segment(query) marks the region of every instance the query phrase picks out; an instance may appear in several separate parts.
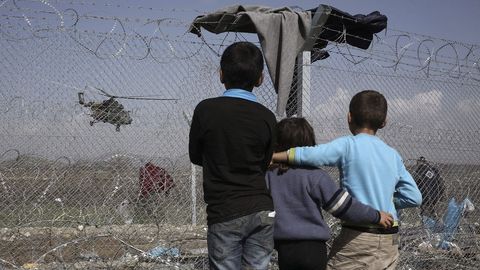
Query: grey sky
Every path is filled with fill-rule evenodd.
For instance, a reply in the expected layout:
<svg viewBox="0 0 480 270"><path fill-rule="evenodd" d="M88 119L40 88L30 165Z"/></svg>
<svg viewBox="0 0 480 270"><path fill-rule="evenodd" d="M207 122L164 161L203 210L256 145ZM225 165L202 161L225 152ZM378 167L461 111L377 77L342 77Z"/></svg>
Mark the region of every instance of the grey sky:
<svg viewBox="0 0 480 270"><path fill-rule="evenodd" d="M210 12L225 6L237 4L248 5L260 5L273 7L290 6L298 6L305 9L313 8L321 4L328 4L351 14L365 14L377 10L386 15L389 20L388 24L389 28L433 36L446 39L469 43L480 44L480 36L477 29L480 24L480 0L459 0L455 1L447 0L381 0L364 0L360 1L348 0L326 0L322 1L304 0L285 0L281 1L267 0L246 1L226 0L180 0L172 1L146 0L130 1L120 0L112 1L98 0L96 1L67 1L72 7L81 5L81 10L94 14L124 16L135 16L147 18L181 16L186 19L199 14L194 12L190 13L186 11ZM18 1L20 6L36 6L30 2ZM52 1L53 5L65 3L65 1ZM166 12L173 9L183 12L170 13ZM9 0L4 0L8 5ZM106 2L108 7L103 6ZM143 7L141 10L136 7Z"/></svg>
<svg viewBox="0 0 480 270"><path fill-rule="evenodd" d="M191 111L196 103L202 99L220 94L223 88L218 80L218 56L204 46L196 57L182 59L173 57L169 44L158 42L153 47L156 57L161 58L162 64L149 58L141 61L133 59L145 50L137 40L131 40L124 57L100 59L80 46L65 32L50 39L29 39L24 42L2 42L0 84L0 105L12 109L0 116L0 120L8 120L0 129L0 150L12 148L55 157L65 155L74 157L103 156L107 153L141 153L147 156L176 156L185 154L189 128L183 119L182 110ZM428 153L437 159L451 161L453 145L441 153L445 140L429 139L425 144L424 134L433 135L431 129L446 129L478 134L479 101L477 89L450 78L450 84L436 81L440 76L419 80L400 76L416 76L415 72L405 73L391 69L381 69L371 61L361 65L353 65L334 52L329 59L316 64L312 86L315 90L315 120L321 142L347 133L345 121L346 107L351 96L360 89L381 89L390 101L392 121L388 127L395 127L382 133L394 144L400 145L407 157ZM461 0L452 4L448 1L270 1L260 0L255 2L202 0L152 1L110 1L51 1L63 12L67 7L77 10L81 16L127 17L148 19L177 18L183 22L182 27L166 27L162 29L178 35L195 16L232 4L254 4L274 7L297 6L307 9L315 7L320 3L329 4L351 14L365 14L378 10L389 18L389 28L463 42L480 44L480 37L476 28L480 25L480 2ZM115 132L112 125L100 123L90 127L89 109L78 106L77 92L86 91L86 99L97 101L104 99L93 87L99 87L115 95L160 95L182 99L177 103L122 101L126 108L133 111L134 121L131 125L122 127L120 132ZM115 21L83 17L82 28L102 32L110 31ZM402 140L408 137L409 128L402 128L403 138L393 136L399 126L407 124L423 131L416 142ZM178 54L194 54L201 46L194 35L187 35L198 44L175 43ZM77 40L93 48L103 40L90 30L89 34L78 33ZM275 95L268 83L260 92L262 102L273 109L275 105ZM18 6L35 11L47 10L43 4L17 0ZM113 53L117 44L108 40L101 49L101 53ZM128 21L125 25L129 34L142 22ZM472 160L479 152L462 152L462 160ZM459 142L477 151L474 141L468 139ZM28 36L31 32L18 28L12 34ZM25 26L23 18L14 9L11 13ZM5 7L13 3L6 0L0 14L10 13ZM159 35L150 28L144 31L153 36ZM375 76L358 75L372 70ZM389 50L384 56L392 57L395 53ZM470 64L479 57L478 49ZM426 145L439 149L420 149ZM390 74L401 78L390 78ZM44 14L32 13L38 17Z"/></svg>
<svg viewBox="0 0 480 270"><path fill-rule="evenodd" d="M386 15L389 19L389 28L433 36L446 39L479 44L480 42L480 36L478 30L480 23L480 1L476 0L460 0L456 1L446 0L439 0L435 1L431 0L385 0L381 1L375 0L364 0L360 1L348 0L330 0L320 1L302 0L298 1L292 0L277 1L269 0L246 1L224 0L178 0L176 1L138 1L137 5L145 3L144 5L162 8L195 9L202 11L211 11L226 6L236 4L241 4L262 5L274 7L287 6L298 6L307 9L315 7L321 4L327 4L333 6L351 14L368 13L377 10Z"/></svg>

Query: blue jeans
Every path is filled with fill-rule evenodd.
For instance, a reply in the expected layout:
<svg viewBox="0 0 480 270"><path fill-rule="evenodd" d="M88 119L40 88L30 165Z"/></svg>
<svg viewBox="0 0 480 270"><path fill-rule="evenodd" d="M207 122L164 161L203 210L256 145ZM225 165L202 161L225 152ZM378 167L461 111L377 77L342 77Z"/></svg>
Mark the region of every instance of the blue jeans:
<svg viewBox="0 0 480 270"><path fill-rule="evenodd" d="M225 222L213 224L208 227L207 241L210 267L210 269L226 270L245 269L267 269L273 249L273 228L274 218L267 215L272 211L261 211L232 220Z"/></svg>

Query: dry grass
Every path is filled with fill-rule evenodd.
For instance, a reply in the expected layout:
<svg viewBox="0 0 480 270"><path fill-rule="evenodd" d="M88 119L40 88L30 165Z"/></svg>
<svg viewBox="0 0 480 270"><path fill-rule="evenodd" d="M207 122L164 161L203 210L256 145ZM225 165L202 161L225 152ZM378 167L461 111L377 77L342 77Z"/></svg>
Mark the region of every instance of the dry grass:
<svg viewBox="0 0 480 270"><path fill-rule="evenodd" d="M193 209L190 168L188 161L167 162L157 161L159 165L167 169L173 177L176 185L169 197L162 193L156 195L147 206L137 204L138 184L138 170L143 164L126 158L97 162L55 163L51 161L26 157L17 160L0 162L0 255L0 266L14 268L11 264L42 269L165 269L177 267L181 269L208 269L205 259L206 238L205 223L205 209L201 184L201 172L197 173L196 196L196 223L201 226L191 226ZM402 250L400 269L478 269L480 250L471 246L473 234L479 235L479 226L471 236L458 234L455 240L459 246L471 245L469 250L464 248L461 256L445 253L420 251L416 247ZM464 224L477 222L480 215L480 166L469 166L438 164L447 187L447 197L469 198L477 205L476 210L463 220ZM140 255L156 246L179 248L181 256L177 258L162 258L154 261ZM418 210L412 209L401 214L405 230L413 230L421 225ZM132 224L125 224L129 220L118 209L123 200L128 200L127 212L132 220ZM440 213L446 208L447 198L437 205ZM336 169L326 168L333 178L339 178ZM421 232L415 237L421 240L426 236ZM415 167L407 166L411 171Z"/></svg>

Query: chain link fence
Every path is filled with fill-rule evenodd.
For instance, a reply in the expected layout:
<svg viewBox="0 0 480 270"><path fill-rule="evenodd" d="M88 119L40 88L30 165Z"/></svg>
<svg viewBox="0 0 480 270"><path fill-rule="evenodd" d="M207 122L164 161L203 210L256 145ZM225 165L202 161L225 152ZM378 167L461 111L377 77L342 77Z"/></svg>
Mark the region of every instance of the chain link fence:
<svg viewBox="0 0 480 270"><path fill-rule="evenodd" d="M72 269L121 268L148 269L208 269L206 245L206 217L202 191L201 168L190 165L187 148L190 117L196 104L203 99L220 95L224 91L218 76L220 56L224 48L234 41L257 39L253 36L231 33L220 35L206 34L203 39L185 33L197 12L162 10L164 17L138 18L123 16L120 7L107 4L105 13L82 11L96 3L38 2L32 7L23 2L3 2L0 6L0 122L0 265L4 268ZM375 89L385 94L389 103L388 125L377 134L400 152L412 174L421 182L418 158L422 155L441 178L443 190L439 195L437 187L425 185L424 195L437 197L432 218L438 222L432 227L419 208L401 212L401 255L399 269L478 269L480 264L480 204L480 127L478 121L480 117L480 46L390 30L374 39L368 50L356 49L348 45L331 42L325 49L331 57L304 66L311 76L307 105L297 106L297 100L291 99L288 114L300 113L312 123L319 143L350 133L346 123L347 106L353 94L364 89ZM261 103L275 112L277 96L268 79L264 85L255 91ZM328 216L334 234L338 231L339 223ZM336 180L339 174L336 169L326 168Z"/></svg>

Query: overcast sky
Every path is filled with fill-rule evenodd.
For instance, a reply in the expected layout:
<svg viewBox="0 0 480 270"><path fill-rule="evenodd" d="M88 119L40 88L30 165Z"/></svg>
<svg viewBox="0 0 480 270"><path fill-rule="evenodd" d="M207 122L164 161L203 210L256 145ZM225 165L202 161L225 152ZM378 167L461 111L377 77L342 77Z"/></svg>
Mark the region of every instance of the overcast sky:
<svg viewBox="0 0 480 270"><path fill-rule="evenodd" d="M389 28L411 32L464 42L480 44L480 36L477 29L480 24L480 0L459 0L455 1L447 0L364 0L359 1L351 0L327 0L323 1L303 0L285 0L281 1L267 0L246 1L226 0L177 0L173 1L159 0L145 0L129 1L123 0L107 1L103 0L89 1L68 1L56 0L46 1L42 0L37 2L50 2L54 6L68 4L70 8L74 8L94 14L96 12L102 15L129 16L138 16L146 18L183 16L180 14L185 14L185 18L191 17L192 13L185 12L194 10L205 13L227 6L236 4L249 5L260 5L273 7L290 6L298 6L305 9L313 8L321 4L330 5L351 14L367 14L373 11L379 11L387 16ZM34 8L39 6L27 1L19 0L16 5L23 7L30 7ZM12 0L0 0L0 5L11 6ZM161 11L173 9L184 12L170 13ZM144 7L140 10L136 7Z"/></svg>
<svg viewBox="0 0 480 270"><path fill-rule="evenodd" d="M182 60L168 58L161 64L147 60L139 61L126 57L104 61L94 56L66 35L58 40L34 39L19 43L2 43L0 85L0 106L12 108L0 117L9 122L0 128L0 150L14 148L56 156L100 156L104 153L133 152L149 155L183 155L186 151L187 126L178 107L183 103L157 103L122 101L126 108L134 111L134 122L129 126L122 127L120 132L115 132L113 126L102 123L89 127L89 110L78 106L77 93L88 85L86 96L88 100L104 99L91 87L101 87L115 94L146 95L161 94L171 98L189 99L196 103L205 97L221 94L222 87L218 81L218 57L204 47L197 58ZM393 120L390 125L407 123L428 134L429 129L479 130L480 106L477 88L463 85L459 82L442 83L432 80L422 81L404 78L391 79L390 75L406 75L392 69L376 69L376 73L384 72L387 76L362 76L349 72L340 72L330 68L358 69L353 71L365 71L373 62L355 66L333 53L330 58L317 64L328 69L314 69L315 78L313 84L318 95L313 104L317 125L324 129L317 132L323 141L346 133L345 110L351 96L360 89L382 89L389 100ZM410 1L344 1L235 1L227 0L119 1L52 1L52 5L62 11L72 7L81 15L91 15L111 17L162 18L178 18L187 23L200 14L234 4L249 4L275 7L296 6L306 9L315 8L319 3L328 4L351 14L367 14L377 10L388 16L388 28L462 42L480 44L480 36L477 28L480 24L480 1ZM80 23L91 23L88 30L110 31L113 21L103 21L87 18ZM19 22L26 23L16 10L11 11L13 0L0 1L0 14L14 14ZM402 145L408 157L414 157L426 151L406 140ZM17 1L18 7L40 11L53 9L30 1ZM452 149L443 147L445 151L427 149L435 158L450 161ZM178 44L178 52L195 53L199 46ZM93 34L77 37L85 44L94 49ZM274 93L261 100L274 109ZM172 53L164 43L162 48L156 48L157 57L165 56L158 52ZM384 134L394 144L402 141L386 130ZM478 156L478 152L464 153L463 160ZM132 41L126 52L141 53L141 48L136 51ZM32 111L31 107L39 107L44 102L45 111ZM428 145L437 147L444 142L438 140ZM472 141L464 140L461 147L472 145ZM131 31L135 22L129 21L127 28ZM404 137L408 137L409 129L403 129ZM425 140L418 137L418 144L425 144ZM29 33L23 29L23 33L13 33L22 36ZM187 27L181 26L176 31L185 31ZM179 112L172 116L164 112ZM23 118L17 117L20 113L25 114Z"/></svg>
<svg viewBox="0 0 480 270"><path fill-rule="evenodd" d="M246 1L224 0L178 0L174 1L138 1L137 5L144 4L146 6L150 6L162 8L195 9L202 11L211 11L226 6L236 4L264 5L273 7L288 6L298 6L305 9L309 9L317 6L320 4L327 4L342 10L351 14L366 14L371 12L377 10L386 15L389 19L388 26L395 29L429 35L441 38L479 44L480 42L480 36L478 28L480 24L480 1L476 0L459 0L455 1L447 0L384 0L380 1L376 0L363 0L359 1L351 0L327 0L323 1L301 0L288 0L280 1L268 0Z"/></svg>

